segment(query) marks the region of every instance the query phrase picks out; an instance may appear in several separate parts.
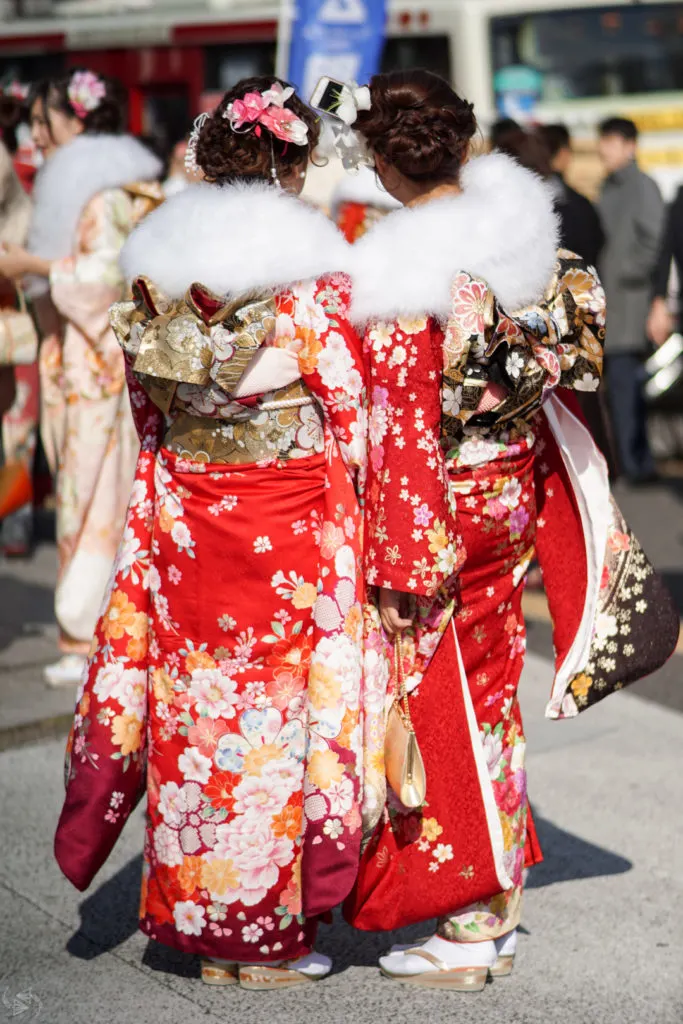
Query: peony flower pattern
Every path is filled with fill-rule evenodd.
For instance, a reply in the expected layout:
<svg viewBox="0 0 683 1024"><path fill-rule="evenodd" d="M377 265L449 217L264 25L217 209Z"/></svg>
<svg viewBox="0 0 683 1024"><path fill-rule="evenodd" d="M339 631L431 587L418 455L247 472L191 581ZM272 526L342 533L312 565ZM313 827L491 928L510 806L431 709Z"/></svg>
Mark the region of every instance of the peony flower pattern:
<svg viewBox="0 0 683 1024"><path fill-rule="evenodd" d="M146 784L148 808L141 914L142 931L182 950L233 951L236 959L288 958L310 949L315 921L306 919L301 867L304 857L314 883L332 856L351 887L360 844L362 575L360 560L361 517L357 494L365 469L364 366L356 337L343 320L349 305L349 281L337 274L318 284L308 282L274 296L273 326L264 343L288 349L298 360L302 384L315 398L315 406L283 410L278 423L287 444L243 471L164 448L160 443L167 425L139 382L131 378L131 398L146 437L118 559L105 601L70 740L67 793L104 791L101 827L91 821L87 832L94 846L121 828ZM253 407L233 404L213 379L206 387L177 382L169 418L186 413L218 419L237 441ZM179 346L207 346L206 367L231 362L235 338L217 325L206 332L178 302L165 304L165 338ZM307 487L293 504L264 503L251 481L254 474L274 488L282 478L275 462L285 469L298 465ZM115 319L124 335L131 316L144 332L148 358L153 359L153 333L148 311L131 303ZM237 561L243 568L243 586L228 584ZM315 820L306 816L303 805L312 799ZM308 477L321 483L315 500Z"/></svg>

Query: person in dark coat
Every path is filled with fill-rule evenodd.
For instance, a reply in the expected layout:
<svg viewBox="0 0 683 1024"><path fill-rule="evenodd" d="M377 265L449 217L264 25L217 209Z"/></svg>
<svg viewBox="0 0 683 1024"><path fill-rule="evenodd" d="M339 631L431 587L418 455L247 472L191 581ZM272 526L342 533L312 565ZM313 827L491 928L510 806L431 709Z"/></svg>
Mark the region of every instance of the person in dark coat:
<svg viewBox="0 0 683 1024"><path fill-rule="evenodd" d="M565 184L564 174L568 168L567 153L571 159L571 149L567 142L569 133L561 126L555 126L563 131L561 140L566 151L554 162L552 155L553 148L547 140L544 129L526 130L511 119L496 123L491 132L491 144L493 148L512 157L525 167L546 180L553 189L556 210L560 218L560 245L581 256L595 267L604 241L604 235L597 212L588 199ZM606 458L611 478L617 478L619 471L617 451L604 390L602 387L598 392L578 394L580 406L593 437Z"/></svg>
<svg viewBox="0 0 683 1024"><path fill-rule="evenodd" d="M654 296L647 324L647 333L650 340L657 348L666 342L679 324L671 314L667 300L669 288L669 282L672 264L676 267L679 285L679 311L683 309L683 234L683 187L678 192L667 213L666 225L653 280L653 292Z"/></svg>
<svg viewBox="0 0 683 1024"><path fill-rule="evenodd" d="M537 131L547 147L553 179L557 192L556 207L561 220L561 240L564 247L582 256L590 264L596 267L605 239L604 233L598 212L590 200L567 184L565 177L573 159L571 136L565 125L561 124L542 125Z"/></svg>
<svg viewBox="0 0 683 1024"><path fill-rule="evenodd" d="M599 208L606 237L606 242L598 265L607 298L606 374L613 424L623 473L634 484L646 483L657 476L648 441L647 432L643 361L647 351L646 328L652 295L652 280L659 257L665 217L665 208L659 189L654 180L640 170L636 161L638 132L633 121L619 117L606 120L599 128L599 149L607 174L601 193Z"/></svg>

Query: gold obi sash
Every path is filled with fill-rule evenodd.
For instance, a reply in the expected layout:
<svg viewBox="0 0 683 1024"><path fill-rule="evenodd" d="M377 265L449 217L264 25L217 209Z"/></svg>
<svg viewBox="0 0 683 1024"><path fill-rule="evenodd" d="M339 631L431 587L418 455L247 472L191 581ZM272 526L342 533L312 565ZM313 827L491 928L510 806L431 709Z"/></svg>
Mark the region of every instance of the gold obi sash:
<svg viewBox="0 0 683 1024"><path fill-rule="evenodd" d="M227 300L194 283L182 299L168 299L147 278L139 277L132 283L133 300L112 307L110 321L139 383L170 421L163 445L185 459L207 463L241 464L306 457L324 451L323 413L320 406L301 379L296 353L267 346L276 333L277 302L273 294Z"/></svg>
<svg viewBox="0 0 683 1024"><path fill-rule="evenodd" d="M263 401L230 419L201 417L185 412L180 413L168 428L164 441L164 447L185 459L207 463L236 465L254 463L272 459L283 460L310 456L322 450L323 430L323 413L308 388L299 380L264 397ZM308 443L303 447L300 441L300 431L306 435ZM315 443L316 433L319 440Z"/></svg>

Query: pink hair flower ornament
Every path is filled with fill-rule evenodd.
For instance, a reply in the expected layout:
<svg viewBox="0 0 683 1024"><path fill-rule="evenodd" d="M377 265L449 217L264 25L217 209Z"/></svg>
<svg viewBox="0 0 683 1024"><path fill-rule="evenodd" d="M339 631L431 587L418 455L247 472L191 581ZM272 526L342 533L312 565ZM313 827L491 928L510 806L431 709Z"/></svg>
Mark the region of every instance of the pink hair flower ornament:
<svg viewBox="0 0 683 1024"><path fill-rule="evenodd" d="M222 115L230 124L233 131L237 132L253 130L259 138L263 127L282 141L305 147L308 141L308 126L290 109L283 106L295 91L290 87L285 88L278 82L262 93L252 92L228 105Z"/></svg>
<svg viewBox="0 0 683 1024"><path fill-rule="evenodd" d="M78 118L84 120L87 114L98 108L106 94L106 85L93 71L75 72L70 81L67 91L68 99Z"/></svg>

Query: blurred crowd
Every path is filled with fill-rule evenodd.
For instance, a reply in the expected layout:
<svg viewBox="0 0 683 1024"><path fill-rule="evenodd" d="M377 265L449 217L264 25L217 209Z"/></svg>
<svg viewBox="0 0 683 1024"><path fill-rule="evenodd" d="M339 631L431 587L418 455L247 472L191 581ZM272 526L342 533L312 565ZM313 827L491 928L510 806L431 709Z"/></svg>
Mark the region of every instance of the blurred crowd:
<svg viewBox="0 0 683 1024"><path fill-rule="evenodd" d="M81 675L101 597L120 534L132 482L137 440L127 395L122 357L108 326L108 308L126 293L117 258L126 237L147 211L192 183L185 162L186 140L179 140L168 153L158 153L151 142L126 136L126 96L117 82L77 69L63 79L35 84L30 91L10 86L0 94L0 409L2 420L0 460L0 546L6 558L31 555L35 507L54 491L59 557L56 615L60 628L61 658L45 672L50 685L73 684ZM613 116L599 127L597 144L605 175L597 205L567 184L573 158L571 133L561 123L529 129L507 119L493 126L489 143L544 178L554 192L563 246L598 267L608 298L607 387L598 397L585 395L585 414L613 470L639 486L652 481L656 473L646 428L644 363L653 346L661 347L677 328L670 292L673 266L683 274L683 188L667 212L656 183L638 168L638 130L630 120ZM347 177L331 205L332 214L349 239L355 240L372 221L392 208L370 171L362 171L355 182ZM27 156L32 145L39 160Z"/></svg>
<svg viewBox="0 0 683 1024"><path fill-rule="evenodd" d="M667 213L658 185L638 167L638 129L631 120L617 116L605 120L598 128L597 148L605 174L596 206L566 182L573 158L571 136L565 125L553 124L526 130L510 119L495 124L491 140L493 148L505 152L546 179L554 189L562 243L567 249L580 254L598 268L607 297L606 384L597 397L586 396L583 409L615 475L620 474L636 486L651 483L658 477L648 438L644 387L646 378L645 363L653 345L657 349L669 339L676 325L668 297L673 266L679 272L683 255L682 240L683 188Z"/></svg>

